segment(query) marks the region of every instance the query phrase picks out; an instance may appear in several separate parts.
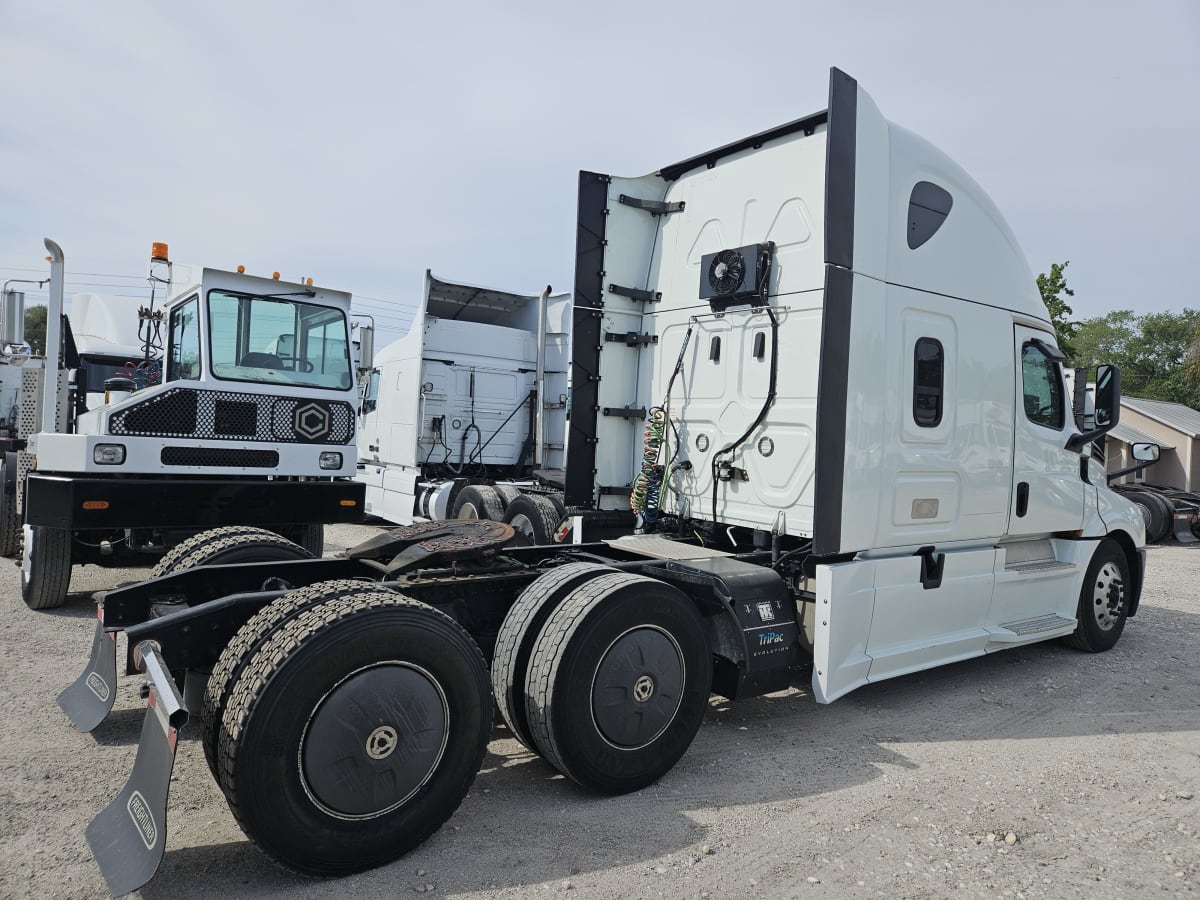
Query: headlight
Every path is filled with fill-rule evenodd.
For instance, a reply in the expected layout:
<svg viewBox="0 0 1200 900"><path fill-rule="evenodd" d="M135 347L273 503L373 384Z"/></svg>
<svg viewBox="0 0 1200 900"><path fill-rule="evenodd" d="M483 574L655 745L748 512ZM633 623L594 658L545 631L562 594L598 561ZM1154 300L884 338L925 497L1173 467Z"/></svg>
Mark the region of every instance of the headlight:
<svg viewBox="0 0 1200 900"><path fill-rule="evenodd" d="M124 445L118 444L98 444L94 446L93 456L95 464L104 465L119 465L124 463L126 456L126 449Z"/></svg>
<svg viewBox="0 0 1200 900"><path fill-rule="evenodd" d="M327 452L320 453L319 460L319 465L322 470L333 470L340 469L342 465L342 454L339 452Z"/></svg>

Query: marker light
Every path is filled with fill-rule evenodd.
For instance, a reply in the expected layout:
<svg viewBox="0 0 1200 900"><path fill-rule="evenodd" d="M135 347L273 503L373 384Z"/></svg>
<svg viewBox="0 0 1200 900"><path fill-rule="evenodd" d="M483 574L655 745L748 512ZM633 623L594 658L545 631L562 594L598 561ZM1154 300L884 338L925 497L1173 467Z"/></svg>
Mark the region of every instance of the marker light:
<svg viewBox="0 0 1200 900"><path fill-rule="evenodd" d="M342 464L342 454L338 452L331 452L328 451L320 453L319 464L321 469L329 470L340 469Z"/></svg>
<svg viewBox="0 0 1200 900"><path fill-rule="evenodd" d="M308 286L312 286L313 284L313 279L310 277L306 279L306 285Z"/></svg>
<svg viewBox="0 0 1200 900"><path fill-rule="evenodd" d="M277 271L272 273L272 278L276 280L280 279L280 273Z"/></svg>
<svg viewBox="0 0 1200 900"><path fill-rule="evenodd" d="M357 501L350 499L339 499L339 505L343 507L353 507L357 506Z"/></svg>
<svg viewBox="0 0 1200 900"><path fill-rule="evenodd" d="M236 267L236 271L240 274L244 274L245 272L245 266L240 264Z"/></svg>
<svg viewBox="0 0 1200 900"><path fill-rule="evenodd" d="M103 510L109 508L109 501L103 500L90 500L82 502L82 508L86 510Z"/></svg>
<svg viewBox="0 0 1200 900"><path fill-rule="evenodd" d="M119 465L124 463L126 455L126 449L124 445L120 444L96 444L94 448L93 456L95 464L104 465Z"/></svg>
<svg viewBox="0 0 1200 900"><path fill-rule="evenodd" d="M169 262L168 251L168 244L163 242L152 242L151 262Z"/></svg>

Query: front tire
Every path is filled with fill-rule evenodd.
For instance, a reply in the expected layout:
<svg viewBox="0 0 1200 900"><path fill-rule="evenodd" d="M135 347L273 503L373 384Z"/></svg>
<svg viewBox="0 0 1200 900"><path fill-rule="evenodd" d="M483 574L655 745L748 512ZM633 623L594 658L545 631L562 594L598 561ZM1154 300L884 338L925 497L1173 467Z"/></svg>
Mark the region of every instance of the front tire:
<svg viewBox="0 0 1200 900"><path fill-rule="evenodd" d="M1110 649L1118 642L1125 627L1132 587L1128 560L1120 546L1114 541L1106 539L1099 543L1086 572L1077 609L1077 628L1073 634L1062 639L1068 646L1088 652L1102 652Z"/></svg>
<svg viewBox="0 0 1200 900"><path fill-rule="evenodd" d="M711 688L712 660L701 618L691 600L676 588L643 576L620 572L601 576L574 589L555 610L542 629L530 659L526 685L528 726L540 753L560 771L585 788L609 795L639 790L662 777L685 753L702 721Z"/></svg>
<svg viewBox="0 0 1200 900"><path fill-rule="evenodd" d="M380 865L403 855L436 831L461 803L479 768L490 733L492 705L483 658L473 640L457 622L433 608L391 591L338 597L299 613L260 647L238 677L223 717L222 784L231 808L246 834L273 858L299 871L321 875L340 875Z"/></svg>
<svg viewBox="0 0 1200 900"><path fill-rule="evenodd" d="M199 566L251 562L264 562L312 558L312 552L272 531L251 526L228 526L201 532L182 542L162 557L152 571L150 578L156 578Z"/></svg>
<svg viewBox="0 0 1200 900"><path fill-rule="evenodd" d="M71 576L71 550L72 534L69 530L40 526L25 525L23 531L23 556L21 566L21 592L23 600L30 609L41 610L60 607L65 601Z"/></svg>

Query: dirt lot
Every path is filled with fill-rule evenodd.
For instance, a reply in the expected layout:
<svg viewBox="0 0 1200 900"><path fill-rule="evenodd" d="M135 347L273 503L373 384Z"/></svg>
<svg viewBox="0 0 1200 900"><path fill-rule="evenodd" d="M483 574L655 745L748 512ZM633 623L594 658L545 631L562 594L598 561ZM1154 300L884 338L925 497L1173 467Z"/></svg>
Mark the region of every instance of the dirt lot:
<svg viewBox="0 0 1200 900"><path fill-rule="evenodd" d="M1141 610L1114 651L1092 657L1047 643L863 688L826 708L814 703L807 687L735 705L714 699L703 728L683 761L656 786L635 795L609 800L582 793L497 727L480 775L466 801L443 829L418 850L390 866L342 880L312 880L281 870L244 839L207 771L195 726L184 732L171 793L166 858L143 897L392 897L419 894L468 898L565 897L1130 897L1195 895L1200 878L1200 551L1154 546ZM74 732L53 698L83 668L95 620L89 592L140 577L138 570L77 569L68 605L52 614L27 611L19 597L17 568L0 565L0 602L8 626L0 644L0 675L6 696L0 711L0 897L103 897L107 892L83 837L85 825L118 791L132 763L143 711L135 678L124 678L113 714L93 735ZM330 529L330 550L356 541L364 529Z"/></svg>

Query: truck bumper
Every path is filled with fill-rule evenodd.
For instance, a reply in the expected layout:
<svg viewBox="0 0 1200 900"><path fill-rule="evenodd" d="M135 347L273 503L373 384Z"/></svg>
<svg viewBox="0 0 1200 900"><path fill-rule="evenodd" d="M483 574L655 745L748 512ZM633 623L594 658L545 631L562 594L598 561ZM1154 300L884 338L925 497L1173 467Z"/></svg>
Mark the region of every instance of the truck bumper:
<svg viewBox="0 0 1200 900"><path fill-rule="evenodd" d="M227 525L288 525L350 523L362 521L365 486L354 481L274 481L203 479L157 479L78 477L31 472L27 478L24 508L27 524L77 530L119 528L174 527L202 529Z"/></svg>

